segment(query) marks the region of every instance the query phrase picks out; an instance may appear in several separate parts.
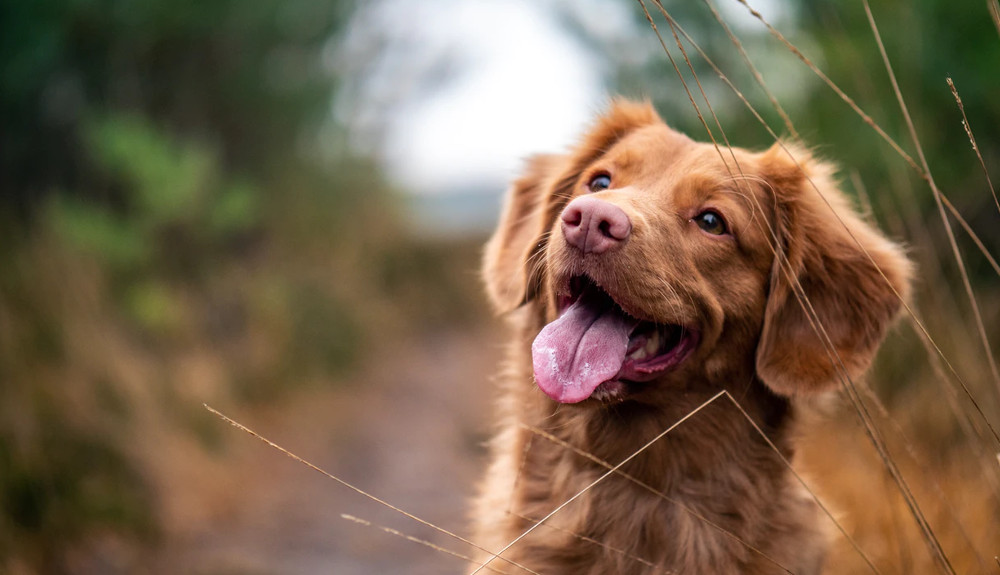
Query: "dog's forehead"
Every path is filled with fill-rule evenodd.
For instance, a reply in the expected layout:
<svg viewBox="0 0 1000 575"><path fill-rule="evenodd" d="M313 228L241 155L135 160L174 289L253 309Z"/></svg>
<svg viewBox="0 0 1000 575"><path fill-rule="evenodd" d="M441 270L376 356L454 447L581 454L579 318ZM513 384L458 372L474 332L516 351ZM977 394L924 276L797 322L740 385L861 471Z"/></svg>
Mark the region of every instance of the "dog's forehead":
<svg viewBox="0 0 1000 575"><path fill-rule="evenodd" d="M607 158L611 160L618 170L628 171L631 180L658 187L709 188L716 187L727 181L754 179L759 169L757 155L739 148L730 148L696 141L664 124L658 124L639 129L624 138L608 151Z"/></svg>
<svg viewBox="0 0 1000 575"><path fill-rule="evenodd" d="M639 170L653 166L664 168L679 158L691 153L699 144L684 134L671 129L664 124L654 124L635 130L617 142L611 149L608 154L621 168Z"/></svg>

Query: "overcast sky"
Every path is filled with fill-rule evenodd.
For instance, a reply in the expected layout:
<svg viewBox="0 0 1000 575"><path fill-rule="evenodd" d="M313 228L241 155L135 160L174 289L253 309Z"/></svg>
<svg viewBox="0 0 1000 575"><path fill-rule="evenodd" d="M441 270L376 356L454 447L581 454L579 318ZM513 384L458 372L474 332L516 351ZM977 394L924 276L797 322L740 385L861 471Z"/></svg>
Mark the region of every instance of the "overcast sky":
<svg viewBox="0 0 1000 575"><path fill-rule="evenodd" d="M467 186L502 185L514 175L523 159L533 153L565 150L607 98L598 67L585 46L563 29L542 3L525 0L431 0L419 3L387 0L361 18L366 26L377 25L383 37L383 45L371 45L387 51L375 57L363 74L360 96L339 111L358 128L360 144L375 146L384 157L393 178L413 192L430 194L448 192ZM628 14L611 4L607 17L624 21ZM348 39L360 45L372 39Z"/></svg>
<svg viewBox="0 0 1000 575"><path fill-rule="evenodd" d="M636 36L649 31L636 29L628 0L372 0L359 11L344 42L338 46L337 72L348 81L335 113L353 128L355 145L381 156L391 176L403 190L421 194L438 194L473 188L502 189L517 172L524 158L534 153L563 151L607 102L608 95L600 60L578 36L570 33L553 13L553 5L574 11L591 33ZM736 2L721 2L719 7L736 28L760 27ZM752 4L777 21L783 11L775 0L757 0ZM650 47L660 50L651 34Z"/></svg>

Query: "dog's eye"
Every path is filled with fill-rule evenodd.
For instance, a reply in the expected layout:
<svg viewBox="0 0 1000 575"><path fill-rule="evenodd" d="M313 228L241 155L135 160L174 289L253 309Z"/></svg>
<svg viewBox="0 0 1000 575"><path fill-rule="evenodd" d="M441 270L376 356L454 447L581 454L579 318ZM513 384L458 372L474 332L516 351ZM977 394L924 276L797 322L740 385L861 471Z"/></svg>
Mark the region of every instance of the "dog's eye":
<svg viewBox="0 0 1000 575"><path fill-rule="evenodd" d="M598 192L610 188L611 184L611 179L609 175L605 174L600 174L593 177L588 184L588 189L592 192Z"/></svg>
<svg viewBox="0 0 1000 575"><path fill-rule="evenodd" d="M710 234L715 235L723 235L729 232L724 220L717 212L711 210L707 210L694 217L693 220L701 229Z"/></svg>

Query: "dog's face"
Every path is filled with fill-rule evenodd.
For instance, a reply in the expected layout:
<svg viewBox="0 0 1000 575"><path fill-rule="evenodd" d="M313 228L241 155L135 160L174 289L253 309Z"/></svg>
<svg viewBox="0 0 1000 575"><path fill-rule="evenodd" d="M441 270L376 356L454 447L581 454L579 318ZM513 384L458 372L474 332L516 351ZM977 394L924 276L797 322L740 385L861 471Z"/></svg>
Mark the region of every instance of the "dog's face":
<svg viewBox="0 0 1000 575"><path fill-rule="evenodd" d="M648 105L618 101L568 157L537 157L511 192L504 218L486 253L486 282L495 303L501 309L531 304L546 323L532 345L535 379L543 391L557 402L653 400L677 383L756 375L779 394L826 388L836 380L839 369L851 377L865 369L906 291L909 266L899 250L856 216L830 181L828 168L797 149L792 157L779 145L761 154L698 143L668 128Z"/></svg>
<svg viewBox="0 0 1000 575"><path fill-rule="evenodd" d="M534 344L536 379L543 390L561 401L575 402L590 397L615 401L650 387L636 384L664 378L686 380L731 367L714 361L746 349L760 332L773 253L765 235L772 219L760 212L763 206L774 207L764 199L757 157L736 149L737 164L726 165L713 146L695 142L658 122L640 127L620 139L582 171L562 212L550 225L544 257L547 319L553 320Z"/></svg>

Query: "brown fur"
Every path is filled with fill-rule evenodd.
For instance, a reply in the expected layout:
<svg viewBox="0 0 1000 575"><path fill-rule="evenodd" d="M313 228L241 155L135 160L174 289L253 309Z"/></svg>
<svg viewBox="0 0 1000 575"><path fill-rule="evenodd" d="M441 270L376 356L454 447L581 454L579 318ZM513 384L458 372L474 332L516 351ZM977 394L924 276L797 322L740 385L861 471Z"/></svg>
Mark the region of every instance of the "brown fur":
<svg viewBox="0 0 1000 575"><path fill-rule="evenodd" d="M603 466L526 428L537 427L613 466L721 390L728 390L786 457L791 458L792 398L835 388L840 370L815 330L794 291L807 296L850 378L865 371L907 291L911 268L900 250L857 216L831 178L832 168L791 144L794 162L779 144L761 154L697 143L667 127L648 104L617 101L568 155L535 157L510 192L499 226L485 253L484 272L488 294L497 310L506 313L514 332L504 373L500 431L491 445L492 458L474 510L478 543L496 552L607 471ZM622 468L632 479L612 474L502 554L542 574L677 573L820 573L827 542L815 503L803 492L780 459L733 404L724 398L709 405ZM577 405L558 405L534 386L529 345L544 325L556 318L557 292L567 276L586 272L630 314L647 320L700 326L702 335L697 350L685 362L615 405L589 399ZM588 192L584 186L598 169L611 173L614 186L595 195L623 209L634 226L627 243L613 254L582 254L567 247L557 220L568 200ZM724 214L735 237L710 237L690 220L707 206ZM497 559L490 566L508 572L522 571Z"/></svg>

